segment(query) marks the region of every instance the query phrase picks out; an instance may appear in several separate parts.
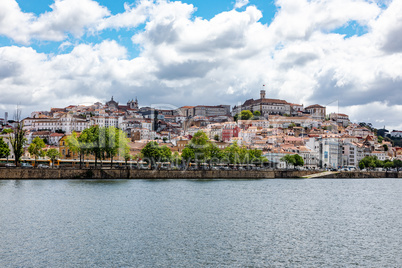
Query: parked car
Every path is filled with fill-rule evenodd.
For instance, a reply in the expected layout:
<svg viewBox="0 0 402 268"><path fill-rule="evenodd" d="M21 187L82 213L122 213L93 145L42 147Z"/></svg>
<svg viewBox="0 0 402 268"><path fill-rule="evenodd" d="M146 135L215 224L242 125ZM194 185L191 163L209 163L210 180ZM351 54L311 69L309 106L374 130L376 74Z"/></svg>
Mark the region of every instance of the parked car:
<svg viewBox="0 0 402 268"><path fill-rule="evenodd" d="M15 167L17 166L13 163L6 163L5 166L8 167Z"/></svg>
<svg viewBox="0 0 402 268"><path fill-rule="evenodd" d="M24 168L33 168L33 166L31 164L27 163L21 163L21 167Z"/></svg>
<svg viewBox="0 0 402 268"><path fill-rule="evenodd" d="M45 164L39 164L37 167L41 169L45 169L50 167L49 166Z"/></svg>

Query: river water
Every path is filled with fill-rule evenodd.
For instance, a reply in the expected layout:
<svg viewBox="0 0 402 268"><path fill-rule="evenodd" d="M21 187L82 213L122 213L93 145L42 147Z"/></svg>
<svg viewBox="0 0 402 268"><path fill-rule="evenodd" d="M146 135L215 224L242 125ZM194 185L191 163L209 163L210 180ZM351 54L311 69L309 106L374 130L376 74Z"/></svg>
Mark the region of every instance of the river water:
<svg viewBox="0 0 402 268"><path fill-rule="evenodd" d="M271 180L38 180L0 181L0 267L240 267L402 267L402 180L388 179L332 180L328 179L292 180Z"/></svg>

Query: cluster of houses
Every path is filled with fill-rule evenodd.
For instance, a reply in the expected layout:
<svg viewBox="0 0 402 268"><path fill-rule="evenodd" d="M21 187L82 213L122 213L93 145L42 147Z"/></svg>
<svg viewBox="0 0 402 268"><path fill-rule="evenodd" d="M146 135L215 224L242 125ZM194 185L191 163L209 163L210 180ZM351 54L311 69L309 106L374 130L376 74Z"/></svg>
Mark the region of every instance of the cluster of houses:
<svg viewBox="0 0 402 268"><path fill-rule="evenodd" d="M48 111L36 111L22 121L26 133L27 145L36 137L44 139L48 148L55 148L59 150L62 158L73 159L77 157L66 147L66 138L74 131L78 133L89 127L96 125L103 127L113 126L122 129L130 140L130 148L132 156L138 154L151 139L166 144L172 151L180 154L195 133L199 131L205 132L208 136L219 148L223 149L235 142L248 148L262 150L272 167L281 168L285 167L285 163L279 159L288 154L298 154L304 158L305 168L321 168L357 167L360 160L366 156L376 156L381 160L398 158L402 160L402 148L392 146L390 142L383 141L379 142L375 134L367 128L350 122L348 115L336 113L326 114L326 108L317 104L304 107L303 105L290 103L284 100L266 98L264 90L261 90L259 99L250 99L230 110L230 105L207 106L203 105L164 109L153 107L139 107L138 99L128 101L125 105L121 105L112 98L104 104L97 102L90 106L78 105L73 105L63 108L52 108ZM234 121L234 116L244 110L259 111L258 115L248 120L240 120ZM13 128L17 122L7 119L7 113L4 119L0 119L0 128ZM391 136L402 137L402 131L392 131ZM2 135L7 142L8 136ZM27 151L24 157L30 157Z"/></svg>

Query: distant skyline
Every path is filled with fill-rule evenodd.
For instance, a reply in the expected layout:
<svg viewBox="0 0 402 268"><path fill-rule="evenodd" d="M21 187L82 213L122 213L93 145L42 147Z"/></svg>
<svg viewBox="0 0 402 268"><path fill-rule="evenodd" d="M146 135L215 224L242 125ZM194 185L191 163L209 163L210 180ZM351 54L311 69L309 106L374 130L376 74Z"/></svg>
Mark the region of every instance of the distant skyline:
<svg viewBox="0 0 402 268"><path fill-rule="evenodd" d="M219 1L201 0L165 1L75 0L0 0L0 118L7 110L11 119L17 105L21 106L23 115L28 115L33 111L80 104L88 105L97 101L106 102L112 97L121 104L138 97L140 106L166 104L178 107L185 105L239 104L250 98L258 98L264 84L267 98L277 98L306 106L316 104L328 106L328 111L337 111L348 114L353 122L371 122L375 127L402 130L402 12L402 1L398 0L275 0L225 0Z"/></svg>

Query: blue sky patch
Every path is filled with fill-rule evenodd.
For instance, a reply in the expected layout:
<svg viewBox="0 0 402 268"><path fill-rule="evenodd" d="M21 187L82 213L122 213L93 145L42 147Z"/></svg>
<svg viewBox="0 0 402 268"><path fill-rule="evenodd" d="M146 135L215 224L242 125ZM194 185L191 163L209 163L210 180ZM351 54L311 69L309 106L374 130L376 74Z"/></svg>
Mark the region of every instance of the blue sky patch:
<svg viewBox="0 0 402 268"><path fill-rule="evenodd" d="M368 29L366 26L362 26L356 21L351 21L346 25L331 32L333 33L342 34L340 35L345 35L345 38L349 38L353 36L361 36L367 33L368 33Z"/></svg>

